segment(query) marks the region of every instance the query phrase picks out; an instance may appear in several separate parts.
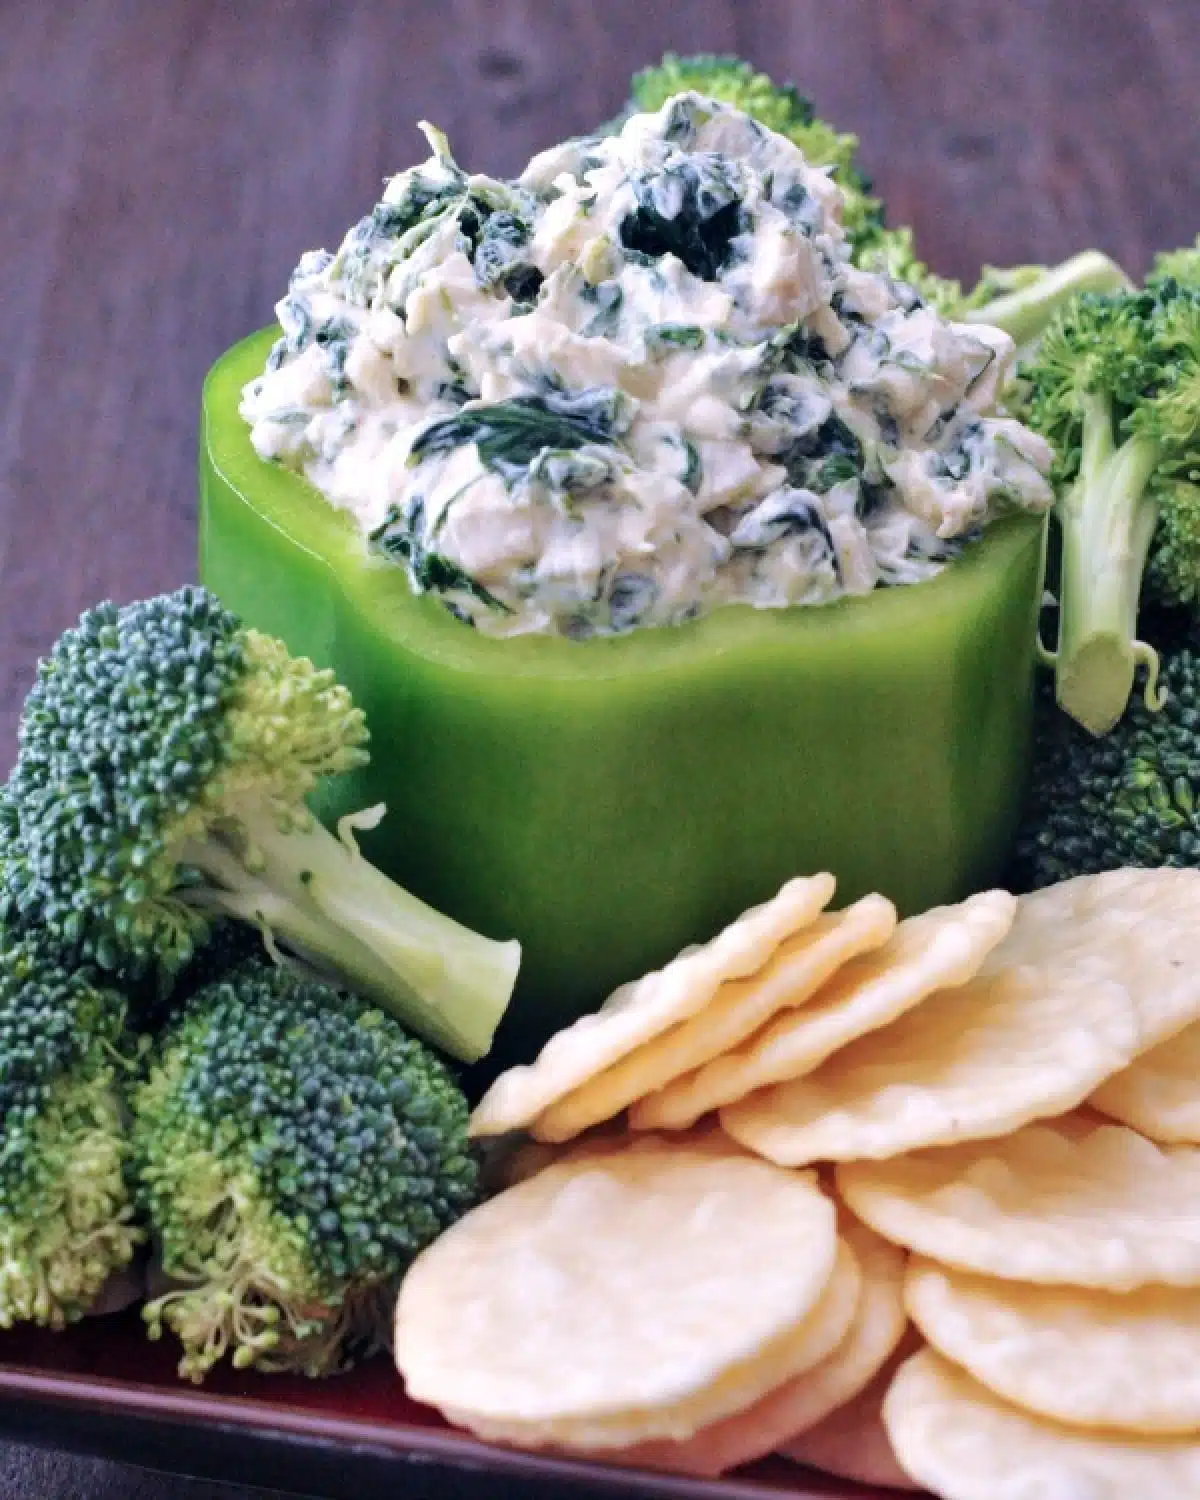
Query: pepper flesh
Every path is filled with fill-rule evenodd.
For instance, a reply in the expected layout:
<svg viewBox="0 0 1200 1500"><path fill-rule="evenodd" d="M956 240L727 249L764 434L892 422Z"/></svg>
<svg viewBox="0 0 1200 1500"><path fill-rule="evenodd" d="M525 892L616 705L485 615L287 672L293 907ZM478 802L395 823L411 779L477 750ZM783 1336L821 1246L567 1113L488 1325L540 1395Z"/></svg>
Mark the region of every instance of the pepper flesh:
<svg viewBox="0 0 1200 1500"><path fill-rule="evenodd" d="M493 640L468 628L432 596L415 597L401 568L369 554L355 522L295 473L258 459L238 407L242 386L260 372L277 331L269 328L234 347L212 368L205 386L200 475L201 578L247 621L338 674L365 712L372 732L371 765L338 784L317 810L324 818L383 801L389 813L361 842L369 858L421 898L487 936L520 938L525 956L517 991L489 1064L527 1055L554 1030L595 1006L617 985L656 967L800 874L829 869L838 877L837 905L880 890L906 914L964 896L999 879L1012 843L1030 752L1036 622L1041 594L1045 522L1022 515L1000 521L933 581L787 611L731 606L686 625L576 642L542 635Z"/></svg>

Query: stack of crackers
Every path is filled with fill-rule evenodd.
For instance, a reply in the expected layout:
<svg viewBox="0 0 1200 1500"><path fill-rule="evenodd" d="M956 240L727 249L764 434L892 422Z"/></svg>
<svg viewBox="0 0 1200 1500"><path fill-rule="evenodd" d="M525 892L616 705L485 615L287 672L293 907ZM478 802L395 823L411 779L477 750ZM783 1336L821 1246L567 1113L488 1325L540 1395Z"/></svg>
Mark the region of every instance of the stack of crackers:
<svg viewBox="0 0 1200 1500"><path fill-rule="evenodd" d="M1036 1495L1196 1500L1200 1486L1200 871L1156 869L1087 876L1019 899L997 890L902 921L880 895L832 912L833 877L799 878L706 944L615 993L603 1009L555 1036L532 1065L502 1075L475 1111L473 1133L497 1140L502 1189L424 1252L403 1284L396 1313L396 1359L412 1396L490 1441L710 1477L772 1452L865 1482L932 1491L946 1500L1009 1500Z"/></svg>

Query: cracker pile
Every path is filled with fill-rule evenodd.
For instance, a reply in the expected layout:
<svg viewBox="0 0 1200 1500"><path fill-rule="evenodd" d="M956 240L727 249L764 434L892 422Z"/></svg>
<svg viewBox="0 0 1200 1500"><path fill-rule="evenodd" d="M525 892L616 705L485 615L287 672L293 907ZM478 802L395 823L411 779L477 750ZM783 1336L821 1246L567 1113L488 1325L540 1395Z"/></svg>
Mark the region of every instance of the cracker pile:
<svg viewBox="0 0 1200 1500"><path fill-rule="evenodd" d="M930 1490L944 1500L1009 1500L1037 1496L1200 1498L1200 871L1155 869L1086 877L1019 899L998 890L903 921L879 895L832 913L833 878L798 879L715 938L615 994L601 1011L552 1038L534 1063L500 1077L474 1114L473 1134L503 1139L502 1190L424 1252L401 1287L395 1357L411 1394L489 1441L709 1477L773 1452L862 1482Z"/></svg>

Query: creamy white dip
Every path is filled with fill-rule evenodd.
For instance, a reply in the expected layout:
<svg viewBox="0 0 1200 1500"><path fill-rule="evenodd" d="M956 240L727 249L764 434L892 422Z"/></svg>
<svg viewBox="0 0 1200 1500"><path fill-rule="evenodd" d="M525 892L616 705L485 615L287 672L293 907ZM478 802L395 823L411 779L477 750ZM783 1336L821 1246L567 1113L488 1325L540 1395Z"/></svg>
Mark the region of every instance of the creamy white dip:
<svg viewBox="0 0 1200 1500"><path fill-rule="evenodd" d="M258 454L293 468L359 523L367 546L403 564L415 589L436 592L458 616L490 634L557 633L578 637L681 622L723 605L801 606L928 579L999 513L1050 507L1048 445L999 408L1015 348L1001 330L948 322L904 284L851 267L841 224L841 190L791 143L739 111L693 93L627 122L618 136L571 140L536 157L513 184L463 173L431 126L432 159L389 180L381 203L348 233L337 254L305 254L277 311L283 334L241 403Z"/></svg>

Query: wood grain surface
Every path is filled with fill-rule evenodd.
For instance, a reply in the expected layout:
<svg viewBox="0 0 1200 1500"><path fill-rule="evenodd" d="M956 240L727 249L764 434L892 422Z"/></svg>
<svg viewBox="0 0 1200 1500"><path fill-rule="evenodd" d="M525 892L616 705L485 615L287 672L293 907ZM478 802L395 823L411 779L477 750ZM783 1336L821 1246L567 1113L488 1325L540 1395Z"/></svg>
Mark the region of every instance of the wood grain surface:
<svg viewBox="0 0 1200 1500"><path fill-rule="evenodd" d="M1189 241L1200 228L1196 0L576 0L0 0L0 773L11 761L21 701L39 653L91 602L153 593L194 576L195 434L200 384L210 362L237 337L266 322L300 251L335 241L374 200L382 178L424 154L413 122L427 116L447 129L461 161L489 172L512 173L537 149L607 118L621 105L631 70L673 49L735 51L804 87L824 115L861 136L863 156L896 221L914 224L924 256L945 273L972 277L981 264L1054 259L1095 244L1140 273L1156 248ZM226 1500L233 1493L12 1451L0 1454L0 1498Z"/></svg>

